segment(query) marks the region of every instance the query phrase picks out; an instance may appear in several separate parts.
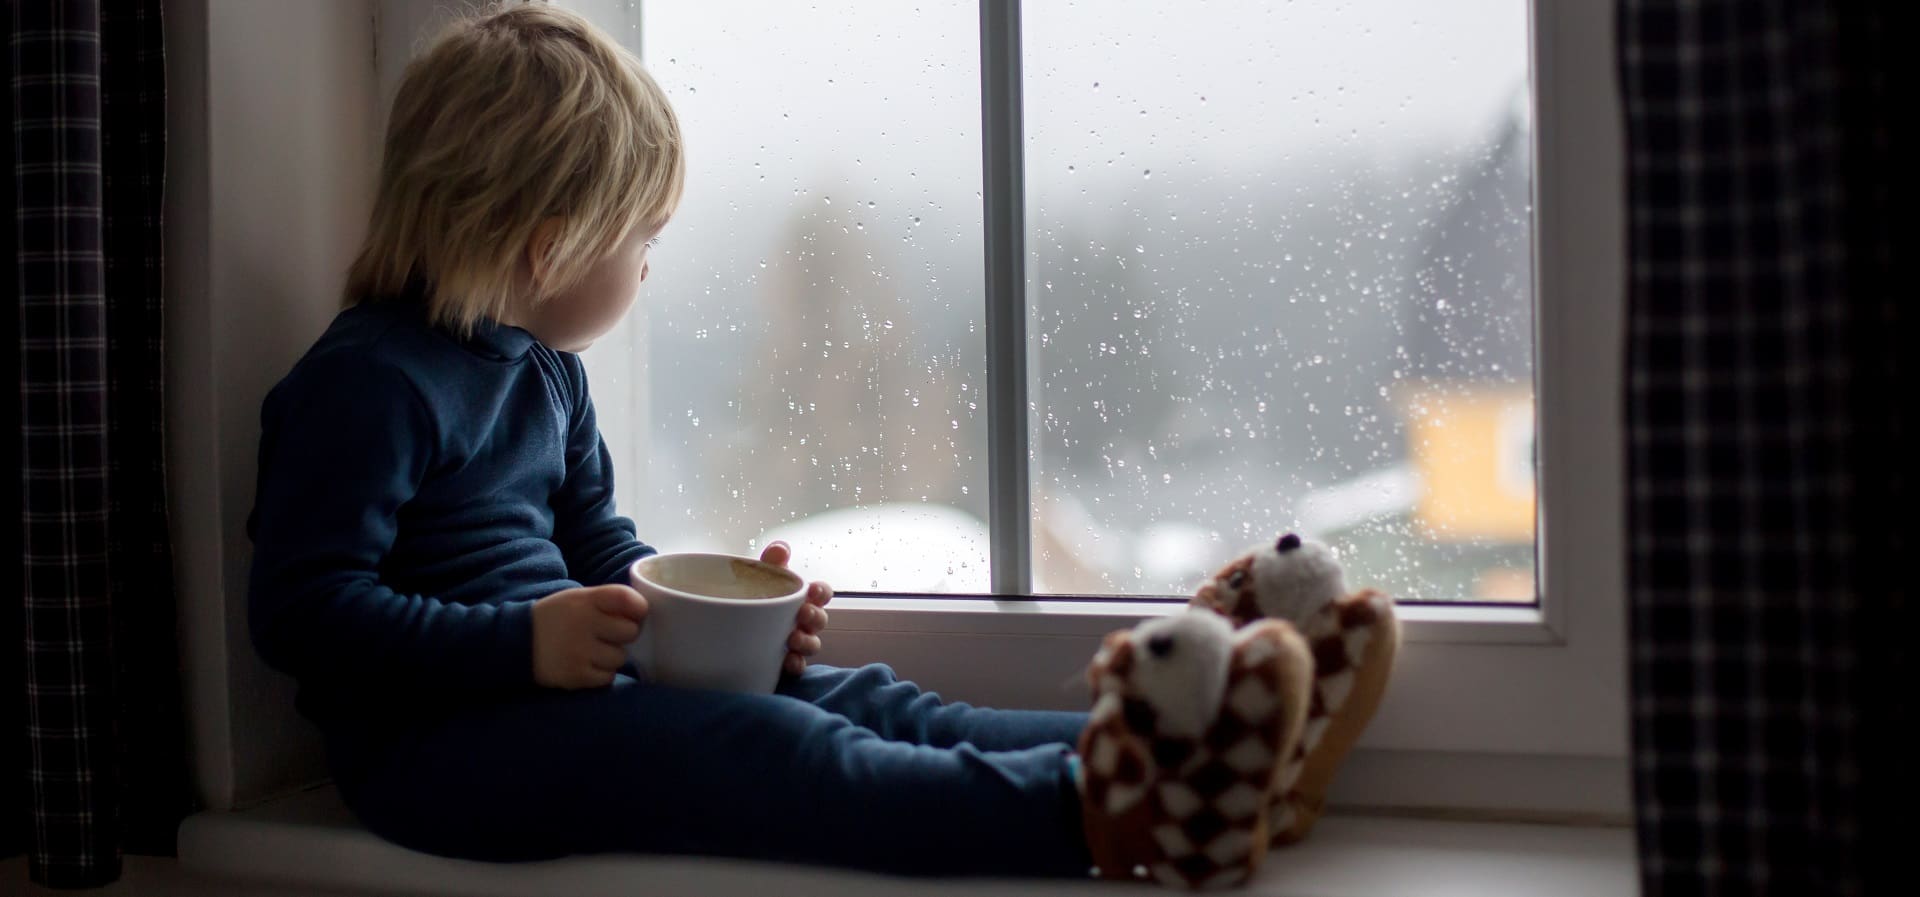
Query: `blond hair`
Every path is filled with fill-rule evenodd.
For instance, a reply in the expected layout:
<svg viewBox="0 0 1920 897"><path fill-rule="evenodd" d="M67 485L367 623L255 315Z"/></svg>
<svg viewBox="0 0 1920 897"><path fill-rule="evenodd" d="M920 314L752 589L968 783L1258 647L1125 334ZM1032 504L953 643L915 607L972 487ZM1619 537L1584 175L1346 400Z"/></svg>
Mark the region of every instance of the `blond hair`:
<svg viewBox="0 0 1920 897"><path fill-rule="evenodd" d="M632 54L576 13L539 3L506 7L452 24L407 67L391 111L376 199L367 236L348 274L345 304L399 295L423 285L432 320L465 334L481 319L501 319L523 293L532 303L564 291L625 240L633 228L663 225L678 204L684 179L684 156L678 121L665 95ZM522 260L537 227L550 219L558 222L538 284L529 284Z"/></svg>

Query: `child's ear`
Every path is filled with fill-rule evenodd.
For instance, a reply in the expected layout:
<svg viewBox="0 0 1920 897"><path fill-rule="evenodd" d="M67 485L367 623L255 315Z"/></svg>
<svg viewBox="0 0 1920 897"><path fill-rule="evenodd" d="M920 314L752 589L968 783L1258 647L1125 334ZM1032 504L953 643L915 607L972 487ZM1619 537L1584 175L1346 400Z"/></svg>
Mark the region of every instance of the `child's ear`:
<svg viewBox="0 0 1920 897"><path fill-rule="evenodd" d="M559 217L550 217L541 221L529 235L524 258L531 281L536 287L545 282L550 273L554 251L557 245L563 223Z"/></svg>

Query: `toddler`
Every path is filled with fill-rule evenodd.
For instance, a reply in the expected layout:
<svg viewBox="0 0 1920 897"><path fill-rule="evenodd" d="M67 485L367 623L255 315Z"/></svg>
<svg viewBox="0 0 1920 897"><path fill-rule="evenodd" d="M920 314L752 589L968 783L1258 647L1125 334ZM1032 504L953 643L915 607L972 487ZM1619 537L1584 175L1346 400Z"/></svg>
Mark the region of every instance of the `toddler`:
<svg viewBox="0 0 1920 897"><path fill-rule="evenodd" d="M391 112L370 230L349 274L344 311L264 401L250 594L251 637L268 663L298 678L300 709L320 726L340 795L369 829L403 846L452 857L518 861L594 851L672 852L822 863L907 874L1067 875L1145 876L1147 862L1169 857L1161 800L1142 801L1135 746L1176 767L1197 743L1215 705L1178 706L1184 693L1238 701L1243 646L1221 616L1111 638L1095 668L1096 716L947 704L877 664L850 670L806 665L827 623L828 587L815 583L796 620L776 695L719 694L648 684L631 676L622 650L646 624L646 602L625 583L630 564L653 553L613 506L613 462L600 438L579 353L627 313L648 273L648 250L677 207L684 177L684 143L673 109L634 57L575 14L539 3L500 9L455 24L409 66ZM1310 657L1290 629L1243 653L1272 687L1287 721L1257 728L1262 751L1290 755L1298 742ZM1207 868L1239 881L1266 850L1266 791L1227 830L1239 851ZM1157 709L1187 721L1147 738ZM790 549L774 543L764 558L784 565ZM1083 773L1074 744L1093 744ZM1212 683L1183 693L1181 675ZM1154 675L1162 685L1127 690Z"/></svg>

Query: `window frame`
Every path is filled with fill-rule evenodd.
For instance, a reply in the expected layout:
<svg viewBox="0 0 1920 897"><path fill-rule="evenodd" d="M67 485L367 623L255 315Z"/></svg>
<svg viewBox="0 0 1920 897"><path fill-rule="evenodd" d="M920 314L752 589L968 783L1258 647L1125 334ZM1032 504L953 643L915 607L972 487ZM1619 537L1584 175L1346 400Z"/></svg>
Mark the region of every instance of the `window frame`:
<svg viewBox="0 0 1920 897"><path fill-rule="evenodd" d="M1578 780L1573 792L1532 799L1533 788L1483 781L1493 805L1620 817L1626 809L1626 697L1622 432L1621 428L1624 188L1613 58L1613 23L1606 5L1567 0L1531 0L1529 23L1533 113L1533 249L1537 482L1536 577L1540 602L1531 608L1427 603L1400 605L1405 641L1387 700L1359 745L1374 764L1405 771L1398 782L1349 787L1369 804L1469 806L1460 788L1432 781L1450 768L1483 779L1504 766L1487 755L1532 763L1532 781L1549 781L1557 768ZM1178 610L1183 599L1032 596L1026 389L1029 353L1025 289L1031 260L1025 251L1019 0L981 0L982 119L992 570L994 596L936 596L847 593L836 597L822 662L845 664L882 661L948 697L1006 707L1083 709L1086 695L1078 675L1103 634ZM639 17L602 0L572 0L591 15Z"/></svg>

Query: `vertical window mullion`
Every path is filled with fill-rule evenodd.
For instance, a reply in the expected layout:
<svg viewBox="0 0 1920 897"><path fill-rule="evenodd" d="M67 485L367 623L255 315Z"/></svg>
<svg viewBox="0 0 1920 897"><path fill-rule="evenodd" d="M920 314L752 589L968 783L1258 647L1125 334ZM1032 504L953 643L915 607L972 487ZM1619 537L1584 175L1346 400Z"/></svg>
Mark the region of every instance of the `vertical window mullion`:
<svg viewBox="0 0 1920 897"><path fill-rule="evenodd" d="M1019 0L981 0L981 45L984 236L986 280L986 306L990 563L992 592L999 595L1028 595L1032 593L1027 376L1027 315L1025 285L1023 141Z"/></svg>

